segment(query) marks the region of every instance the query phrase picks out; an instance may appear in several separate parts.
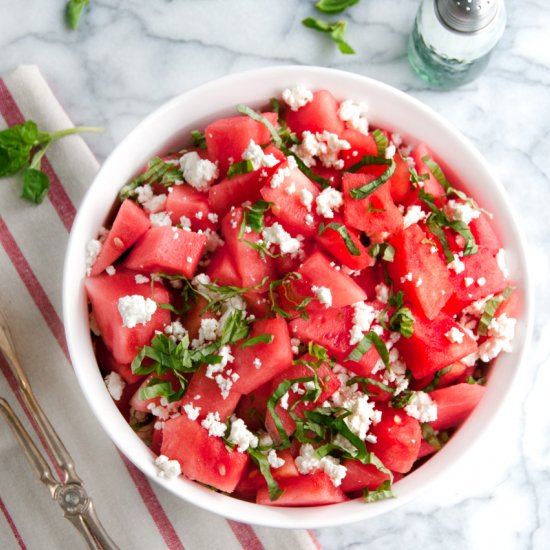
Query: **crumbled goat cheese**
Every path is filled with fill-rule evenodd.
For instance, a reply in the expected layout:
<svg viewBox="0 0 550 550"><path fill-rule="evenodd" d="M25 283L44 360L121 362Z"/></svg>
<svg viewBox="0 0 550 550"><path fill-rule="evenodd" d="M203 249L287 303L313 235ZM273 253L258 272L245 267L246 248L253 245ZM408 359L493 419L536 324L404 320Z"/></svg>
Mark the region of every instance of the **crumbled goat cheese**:
<svg viewBox="0 0 550 550"><path fill-rule="evenodd" d="M184 154L180 159L180 165L185 181L194 188L200 191L206 191L214 179L215 180L218 176L218 169L217 165L206 159L201 159L199 155L195 152L190 152Z"/></svg>
<svg viewBox="0 0 550 550"><path fill-rule="evenodd" d="M162 211L163 212L154 213L150 214L149 218L152 225L160 227L161 226L171 226L172 224L170 216L168 212Z"/></svg>
<svg viewBox="0 0 550 550"><path fill-rule="evenodd" d="M247 148L242 154L242 159L247 160L251 162L255 171L263 167L267 167L270 168L274 166L279 162L277 158L272 154L265 154L262 148L258 145L251 139L249 144Z"/></svg>
<svg viewBox="0 0 550 550"><path fill-rule="evenodd" d="M112 265L108 265L105 270L106 272L109 276L113 276L116 272L116 268Z"/></svg>
<svg viewBox="0 0 550 550"><path fill-rule="evenodd" d="M289 393L288 391L280 398L279 402L282 409L287 410L288 410L289 404L288 402L289 398Z"/></svg>
<svg viewBox="0 0 550 550"><path fill-rule="evenodd" d="M407 274L400 278L400 282L403 284L407 281L412 282L413 278L413 276L412 272L408 272Z"/></svg>
<svg viewBox="0 0 550 550"><path fill-rule="evenodd" d="M191 347L196 349L204 344L204 343L216 340L218 336L218 331L220 327L218 320L214 318L202 318L201 321L201 325L199 329L198 338L193 340L191 344Z"/></svg>
<svg viewBox="0 0 550 550"><path fill-rule="evenodd" d="M300 198L300 202L305 206L307 211L310 212L311 210L312 205L313 201L313 195L309 190L305 188L301 188L299 194Z"/></svg>
<svg viewBox="0 0 550 550"><path fill-rule="evenodd" d="M343 196L341 192L331 187L327 187L315 198L316 206L316 213L326 218L330 219L334 218L334 211L337 211L343 204Z"/></svg>
<svg viewBox="0 0 550 550"><path fill-rule="evenodd" d="M291 349L293 354L295 355L299 353L300 340L297 338L292 337L290 341L291 343Z"/></svg>
<svg viewBox="0 0 550 550"><path fill-rule="evenodd" d="M313 225L314 219L312 215L311 214L307 214L305 217L305 219L306 225L310 226Z"/></svg>
<svg viewBox="0 0 550 550"><path fill-rule="evenodd" d="M320 459L316 459L314 447L311 444L307 443L300 447L300 455L295 460L296 466L300 474L305 475L318 470L323 470L331 480L334 486L339 486L347 473L347 468L340 464L339 460L333 457L328 455Z"/></svg>
<svg viewBox="0 0 550 550"><path fill-rule="evenodd" d="M452 343L456 343L460 344L463 342L464 338L464 334L461 330L456 327L453 326L446 334L445 332L445 337Z"/></svg>
<svg viewBox="0 0 550 550"><path fill-rule="evenodd" d="M144 204L153 198L154 195L152 187L148 184L143 186L139 186L134 189L135 194L139 203Z"/></svg>
<svg viewBox="0 0 550 550"><path fill-rule="evenodd" d="M404 216L404 227L405 229L412 225L417 223L422 220L426 218L426 214L419 205L412 205L408 207L406 212Z"/></svg>
<svg viewBox="0 0 550 550"><path fill-rule="evenodd" d="M395 156L396 152L396 146L390 143L386 148L384 153L384 157L387 159L391 159Z"/></svg>
<svg viewBox="0 0 550 550"><path fill-rule="evenodd" d="M457 275L465 271L465 266L463 262L462 262L457 254L453 254L453 260L447 264L447 269L454 271Z"/></svg>
<svg viewBox="0 0 550 550"><path fill-rule="evenodd" d="M219 219L218 214L214 213L209 213L207 216L208 220L212 223L214 224L218 223Z"/></svg>
<svg viewBox="0 0 550 550"><path fill-rule="evenodd" d="M350 345L354 345L360 342L363 338L363 334L369 331L376 316L376 310L370 305L363 302L354 303L353 305L354 312L352 320L353 324L350 333Z"/></svg>
<svg viewBox="0 0 550 550"><path fill-rule="evenodd" d="M204 215L205 214L201 211L199 211L195 213L195 218L199 220L202 220ZM182 217L183 219L183 216Z"/></svg>
<svg viewBox="0 0 550 550"><path fill-rule="evenodd" d="M478 286L483 287L486 283L487 281L485 277L479 277L476 282Z"/></svg>
<svg viewBox="0 0 550 550"><path fill-rule="evenodd" d="M428 394L422 391L413 392L413 396L405 408L406 413L410 416L422 422L429 422L437 419L437 405Z"/></svg>
<svg viewBox="0 0 550 550"><path fill-rule="evenodd" d="M358 131L363 134L368 135L369 126L367 117L368 107L365 102L350 100L345 100L340 105L338 112L338 116L344 123L345 121L347 127Z"/></svg>
<svg viewBox="0 0 550 550"><path fill-rule="evenodd" d="M158 477L167 479L171 479L176 478L181 475L181 468L179 462L176 460L170 460L167 456L163 455L159 455L155 460L155 464L157 468L157 473Z"/></svg>
<svg viewBox="0 0 550 550"><path fill-rule="evenodd" d="M126 385L126 383L118 373L112 370L104 379L108 392L115 401L119 401L121 399L123 391Z"/></svg>
<svg viewBox="0 0 550 550"><path fill-rule="evenodd" d="M214 412L209 412L206 417L202 420L201 425L203 427L207 430L209 435L215 437L222 437L225 435L226 427L225 423L220 422L220 417L218 411Z"/></svg>
<svg viewBox="0 0 550 550"><path fill-rule="evenodd" d="M465 277L464 279L464 283L465 287L469 287L470 286L474 283L474 279L470 277Z"/></svg>
<svg viewBox="0 0 550 550"><path fill-rule="evenodd" d="M164 327L165 334L169 335L169 338L175 342L180 342L184 337L188 335L187 331L180 321L175 321Z"/></svg>
<svg viewBox="0 0 550 550"><path fill-rule="evenodd" d="M198 419L201 409L201 407L196 407L192 405L194 404L188 403L183 406L183 409L189 419L193 421Z"/></svg>
<svg viewBox="0 0 550 550"><path fill-rule="evenodd" d="M282 93L282 98L292 111L297 111L304 106L313 100L313 95L312 91L302 86L299 85L289 89L285 89Z"/></svg>
<svg viewBox="0 0 550 550"><path fill-rule="evenodd" d="M191 220L187 217L184 215L183 214L180 218L180 224L183 230L191 230ZM202 218L202 212L200 212L201 216Z"/></svg>
<svg viewBox="0 0 550 550"><path fill-rule="evenodd" d="M259 441L257 436L248 430L246 425L242 419L238 418L232 420L230 431L228 438L229 442L237 445L237 451L243 453L249 448L253 448L257 447Z"/></svg>
<svg viewBox="0 0 550 550"><path fill-rule="evenodd" d="M275 449L271 449L268 453L267 456L267 460L272 469L277 469L281 467L285 464L285 460L277 456Z"/></svg>
<svg viewBox="0 0 550 550"><path fill-rule="evenodd" d="M509 272L506 261L505 254L505 250L503 249L499 249L496 255L496 258L497 264L502 273L505 278L509 278Z"/></svg>
<svg viewBox="0 0 550 550"><path fill-rule="evenodd" d="M102 248L102 244L98 239L93 239L88 242L86 249L86 256L85 260L86 264L86 272L88 276L91 274L91 270Z"/></svg>
<svg viewBox="0 0 550 550"><path fill-rule="evenodd" d="M375 286L376 299L382 303L386 305L389 299L389 290L390 292L389 286L382 282Z"/></svg>
<svg viewBox="0 0 550 550"><path fill-rule="evenodd" d="M324 304L326 308L332 307L332 294L329 288L325 287L319 287L313 284L312 291L316 294L318 301L322 304Z"/></svg>
<svg viewBox="0 0 550 550"><path fill-rule="evenodd" d="M262 365L262 364L261 360L257 357L253 359L253 366L257 369L259 369Z"/></svg>
<svg viewBox="0 0 550 550"><path fill-rule="evenodd" d="M340 151L350 149L352 145L347 141L339 138L337 134L331 133L325 130L321 133L318 132L314 134L308 131L304 131L302 135L302 142L298 145L292 146L292 151L296 153L308 167L316 165L315 156L319 159L322 165L328 168L332 167L339 169L343 169L343 161L338 158Z"/></svg>
<svg viewBox="0 0 550 550"><path fill-rule="evenodd" d="M263 239L268 243L275 244L280 246L281 253L286 254L290 254L298 252L301 246L300 241L296 238L291 237L289 233L285 231L281 224L276 222L271 226L263 228L262 235Z"/></svg>
<svg viewBox="0 0 550 550"><path fill-rule="evenodd" d="M474 208L469 204L460 202L451 198L445 206L444 211L447 217L451 220L461 221L468 225L472 222L471 221L480 217L480 211Z"/></svg>
<svg viewBox="0 0 550 550"><path fill-rule="evenodd" d="M153 195L150 199L143 203L144 208L150 213L155 213L161 211L165 206L167 199L167 194L161 194L159 195Z"/></svg>
<svg viewBox="0 0 550 550"><path fill-rule="evenodd" d="M131 295L119 298L118 303L118 309L123 321L123 326L129 328L133 328L138 324L142 324L144 325L150 321L157 309L157 305L155 301L140 295Z"/></svg>
<svg viewBox="0 0 550 550"><path fill-rule="evenodd" d="M139 284L145 284L149 282L150 280L148 277L141 274L136 274L134 278L136 283Z"/></svg>
<svg viewBox="0 0 550 550"><path fill-rule="evenodd" d="M508 317L505 312L497 318L493 318L490 323L487 332L488 338L479 347L477 352L480 359L484 362L488 362L498 356L502 351L507 352L512 352L512 341L515 333L516 319Z"/></svg>
<svg viewBox="0 0 550 550"><path fill-rule="evenodd" d="M463 314L471 315L475 317L481 317L484 311L487 301L493 297L493 294L492 294L473 302L463 310Z"/></svg>

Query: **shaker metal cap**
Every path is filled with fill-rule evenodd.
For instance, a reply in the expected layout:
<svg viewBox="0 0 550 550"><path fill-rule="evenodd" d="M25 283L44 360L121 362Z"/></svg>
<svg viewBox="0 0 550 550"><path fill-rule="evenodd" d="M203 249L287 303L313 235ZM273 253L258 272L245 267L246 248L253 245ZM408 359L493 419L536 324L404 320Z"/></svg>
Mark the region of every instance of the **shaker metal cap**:
<svg viewBox="0 0 550 550"><path fill-rule="evenodd" d="M447 26L452 30L460 32L471 33L479 31L491 23L499 11L499 6L502 0L436 0L436 12L441 22Z"/></svg>

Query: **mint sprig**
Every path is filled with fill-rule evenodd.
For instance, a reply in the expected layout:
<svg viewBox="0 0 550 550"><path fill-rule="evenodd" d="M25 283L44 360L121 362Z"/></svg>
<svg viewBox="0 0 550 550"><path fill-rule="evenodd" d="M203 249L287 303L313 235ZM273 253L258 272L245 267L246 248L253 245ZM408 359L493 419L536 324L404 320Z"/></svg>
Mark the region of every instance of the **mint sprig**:
<svg viewBox="0 0 550 550"><path fill-rule="evenodd" d="M360 0L319 0L315 5L316 9L321 12L327 14L331 15L340 13L344 11L348 8L358 3Z"/></svg>
<svg viewBox="0 0 550 550"><path fill-rule="evenodd" d="M332 22L309 17L303 20L302 24L307 27L317 31L329 34L331 38L337 45L341 53L346 54L355 54L355 50L351 46L346 40L345 35L345 31L347 26L347 22L343 20Z"/></svg>
<svg viewBox="0 0 550 550"><path fill-rule="evenodd" d="M51 144L64 137L72 134L88 132L103 132L102 128L82 127L75 127L50 133L40 131L36 123L30 119L21 124L15 125L0 132L0 177L8 177L23 171L23 181L21 197L30 202L37 204L41 203L47 194L50 186L49 178L41 169L41 161Z"/></svg>
<svg viewBox="0 0 550 550"><path fill-rule="evenodd" d="M66 5L65 15L67 24L72 30L76 30L80 23L84 8L89 4L89 0L69 0Z"/></svg>

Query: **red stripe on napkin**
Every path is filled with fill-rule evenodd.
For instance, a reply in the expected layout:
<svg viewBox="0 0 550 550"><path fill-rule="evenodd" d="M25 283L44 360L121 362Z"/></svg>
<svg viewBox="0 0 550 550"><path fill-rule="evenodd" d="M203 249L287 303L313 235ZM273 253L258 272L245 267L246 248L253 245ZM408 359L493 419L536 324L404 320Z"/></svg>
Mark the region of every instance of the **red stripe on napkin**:
<svg viewBox="0 0 550 550"><path fill-rule="evenodd" d="M22 550L26 550L26 546L22 539L20 534L14 522L1 497L0 498L0 509L4 515L8 524L9 525L14 537Z"/></svg>
<svg viewBox="0 0 550 550"><path fill-rule="evenodd" d="M70 362L70 358L66 343L63 325L45 291L38 280L31 267L22 253L2 217L0 215L0 242L3 246L7 254L32 298L37 306L49 327L68 361Z"/></svg>
<svg viewBox="0 0 550 550"><path fill-rule="evenodd" d="M18 383L8 363L3 354L0 353L0 370L4 376L7 382L28 419L33 429L36 433L45 451L49 458L51 463L54 467L59 480L64 480L64 473L58 466L51 451L50 450L37 425L26 404L22 397Z"/></svg>
<svg viewBox="0 0 550 550"><path fill-rule="evenodd" d="M307 532L316 548L318 549L316 550L322 550L322 548L321 544L314 534L311 530L308 530Z"/></svg>
<svg viewBox="0 0 550 550"><path fill-rule="evenodd" d="M47 158L45 156L42 160L42 169L47 175L51 182L51 186L48 195L49 199L67 230L70 230L73 221L76 214L76 210L60 181ZM4 81L0 77L0 113L6 122L8 126L24 123L25 119Z"/></svg>
<svg viewBox="0 0 550 550"><path fill-rule="evenodd" d="M253 528L249 525L241 523L231 520L227 520L228 524L239 542L245 550L264 550L264 546L257 536Z"/></svg>
<svg viewBox="0 0 550 550"><path fill-rule="evenodd" d="M169 550L185 550L183 545L170 521L152 489L150 484L145 476L117 449L119 454L143 501L147 507Z"/></svg>

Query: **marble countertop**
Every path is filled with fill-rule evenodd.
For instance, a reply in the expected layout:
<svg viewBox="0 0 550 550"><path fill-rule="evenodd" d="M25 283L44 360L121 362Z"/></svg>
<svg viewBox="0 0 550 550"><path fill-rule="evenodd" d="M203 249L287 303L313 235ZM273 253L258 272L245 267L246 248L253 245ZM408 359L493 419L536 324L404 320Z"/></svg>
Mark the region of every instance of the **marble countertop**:
<svg viewBox="0 0 550 550"><path fill-rule="evenodd" d="M550 199L550 9L543 0L508 0L508 25L485 73L476 81L457 90L442 92L430 90L412 73L404 53L418 4L411 0L364 0L348 11L348 38L358 54L342 56L324 36L301 27L301 19L315 15L312 1L178 0L132 1L92 0L78 32L70 32L63 24L62 1L0 0L0 75L24 62L38 65L75 124L104 126L108 131L100 137L86 138L100 162L143 116L174 95L222 75L248 69L281 64L304 64L334 67L373 77L410 93L446 117L460 129L495 167L522 219L532 263L537 305L534 340L521 377L507 405L482 445L445 484L389 515L358 524L315 531L325 549L367 548L371 550L407 548L486 549L550 548L550 416L548 412L548 390L550 383L550 299L546 275L550 270L550 229L547 210Z"/></svg>

